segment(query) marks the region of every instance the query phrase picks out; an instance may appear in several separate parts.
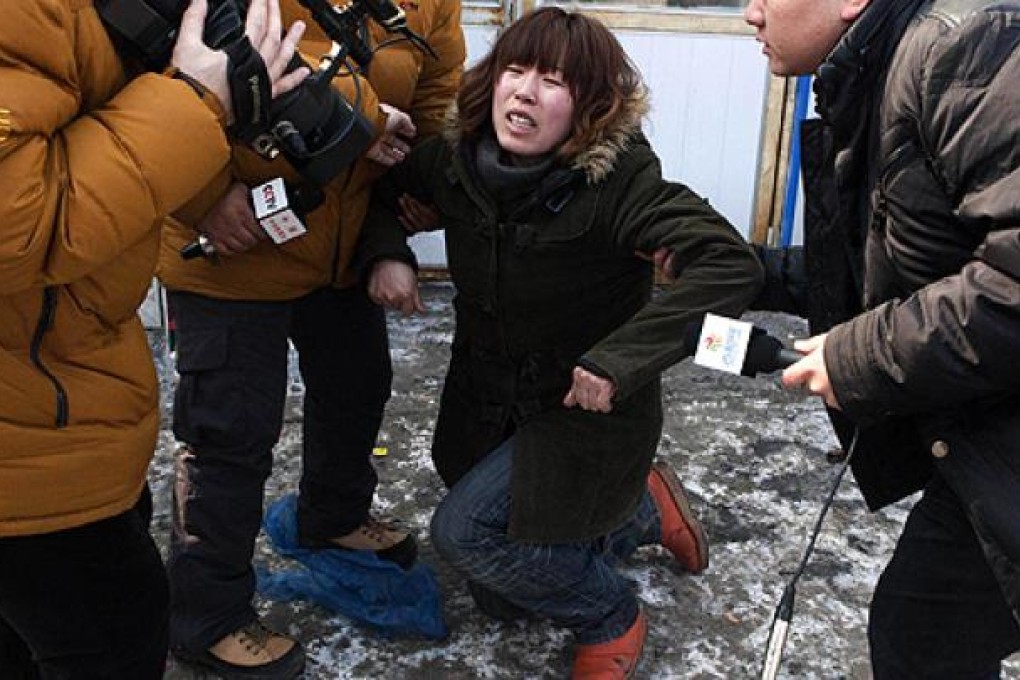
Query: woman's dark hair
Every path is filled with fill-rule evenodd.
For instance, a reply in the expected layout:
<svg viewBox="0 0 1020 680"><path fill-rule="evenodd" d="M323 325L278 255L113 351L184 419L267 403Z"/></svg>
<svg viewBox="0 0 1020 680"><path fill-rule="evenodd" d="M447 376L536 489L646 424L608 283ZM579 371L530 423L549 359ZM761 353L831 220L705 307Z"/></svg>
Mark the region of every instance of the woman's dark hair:
<svg viewBox="0 0 1020 680"><path fill-rule="evenodd" d="M592 144L625 113L625 104L636 97L644 97L644 88L640 75L613 34L599 21L580 13L566 11L558 7L543 7L524 16L509 27L499 36L490 52L479 62L464 73L457 99L462 138L475 139L491 127L492 98L496 81L510 64L526 67L534 67L543 72L559 70L572 95L574 106L572 132L559 150L560 157L571 157Z"/></svg>

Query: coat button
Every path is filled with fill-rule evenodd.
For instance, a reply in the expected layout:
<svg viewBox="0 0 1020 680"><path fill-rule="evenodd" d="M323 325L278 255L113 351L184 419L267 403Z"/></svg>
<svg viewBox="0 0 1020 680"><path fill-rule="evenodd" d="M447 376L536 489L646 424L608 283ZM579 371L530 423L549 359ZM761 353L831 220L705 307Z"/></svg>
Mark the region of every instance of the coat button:
<svg viewBox="0 0 1020 680"><path fill-rule="evenodd" d="M946 457L949 452L949 446L944 440L936 440L932 445L931 451L933 456L940 459Z"/></svg>

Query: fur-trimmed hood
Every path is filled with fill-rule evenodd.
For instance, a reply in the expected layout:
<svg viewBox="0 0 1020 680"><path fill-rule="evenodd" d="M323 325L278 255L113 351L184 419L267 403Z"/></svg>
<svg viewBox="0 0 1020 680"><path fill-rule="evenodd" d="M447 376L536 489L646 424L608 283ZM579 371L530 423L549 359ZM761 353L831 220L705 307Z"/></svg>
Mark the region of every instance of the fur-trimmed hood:
<svg viewBox="0 0 1020 680"><path fill-rule="evenodd" d="M633 146L636 137L641 131L642 120L649 109L649 99L647 89L641 86L630 98L626 99L614 122L607 127L597 141L573 157L568 164L571 168L583 171L589 185L596 185L605 179L612 171L621 155ZM443 137L455 148L459 146L462 139L459 113L455 101L447 111Z"/></svg>

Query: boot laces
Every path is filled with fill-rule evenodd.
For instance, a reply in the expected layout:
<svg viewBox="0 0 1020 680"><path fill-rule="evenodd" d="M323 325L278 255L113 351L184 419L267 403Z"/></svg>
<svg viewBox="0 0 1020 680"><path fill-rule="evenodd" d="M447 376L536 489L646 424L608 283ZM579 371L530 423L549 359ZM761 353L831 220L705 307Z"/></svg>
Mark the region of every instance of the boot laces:
<svg viewBox="0 0 1020 680"><path fill-rule="evenodd" d="M245 650L253 655L257 655L261 652L268 652L268 643L270 638L273 633L267 628L258 619L250 623L234 633L239 642Z"/></svg>
<svg viewBox="0 0 1020 680"><path fill-rule="evenodd" d="M386 534L395 530L393 525L369 516L360 528L362 533L374 541L384 544L392 541L392 538Z"/></svg>

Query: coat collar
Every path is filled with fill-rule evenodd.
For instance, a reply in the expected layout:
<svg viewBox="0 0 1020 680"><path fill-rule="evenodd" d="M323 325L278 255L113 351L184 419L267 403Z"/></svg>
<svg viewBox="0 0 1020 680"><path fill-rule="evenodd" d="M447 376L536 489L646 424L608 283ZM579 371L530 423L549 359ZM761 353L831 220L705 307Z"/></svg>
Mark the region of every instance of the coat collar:
<svg viewBox="0 0 1020 680"><path fill-rule="evenodd" d="M829 124L837 128L852 127L858 121L865 119L894 52L908 25L924 0L872 0L869 6L838 42L825 62L819 67L814 83L818 114Z"/></svg>
<svg viewBox="0 0 1020 680"><path fill-rule="evenodd" d="M626 100L614 120L594 143L574 156L565 164L572 170L582 173L590 186L600 183L613 171L622 155L636 144L641 137L641 123L649 108L647 91L642 87L633 96ZM443 135L456 150L462 142L457 108L454 103L448 110Z"/></svg>

